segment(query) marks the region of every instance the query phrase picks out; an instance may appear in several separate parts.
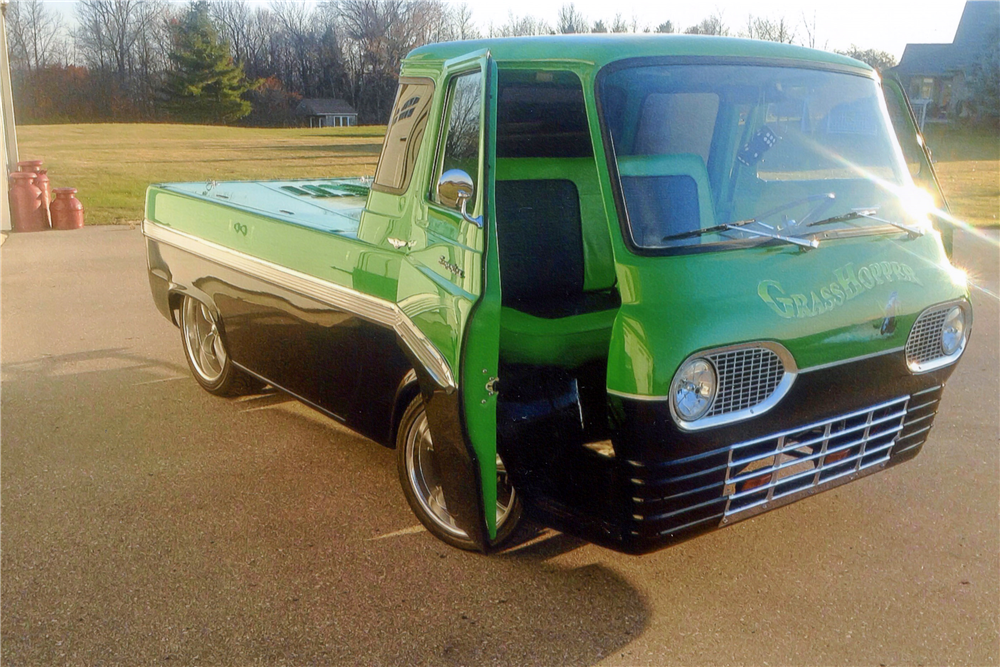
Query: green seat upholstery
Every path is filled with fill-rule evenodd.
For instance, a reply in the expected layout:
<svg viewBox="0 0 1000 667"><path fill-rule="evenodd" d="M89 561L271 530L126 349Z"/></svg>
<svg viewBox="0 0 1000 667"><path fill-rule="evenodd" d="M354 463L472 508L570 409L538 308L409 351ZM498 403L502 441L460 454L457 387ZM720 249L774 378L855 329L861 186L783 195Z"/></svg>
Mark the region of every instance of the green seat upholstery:
<svg viewBox="0 0 1000 667"><path fill-rule="evenodd" d="M664 236L715 226L715 219L710 182L704 160L697 154L683 153L677 154L620 156L618 160L619 173L628 208L632 234L636 244L648 247L660 246Z"/></svg>
<svg viewBox="0 0 1000 667"><path fill-rule="evenodd" d="M504 289L504 305L501 316L500 355L503 362L571 368L607 356L613 322L620 302L614 287L616 277L607 218L599 188L597 168L593 158L502 158L497 160L497 214L502 273L511 289ZM559 257L543 256L532 262L532 252L544 255L559 253Z"/></svg>
<svg viewBox="0 0 1000 667"><path fill-rule="evenodd" d="M616 279L607 217L599 184L597 167L594 158L498 158L496 166L496 181L542 180L568 180L574 183L579 194L584 258L584 290L599 290L613 287Z"/></svg>
<svg viewBox="0 0 1000 667"><path fill-rule="evenodd" d="M573 368L592 360L606 358L609 350L612 327L618 310L614 308L554 319L539 317L510 308L504 307L501 314L500 343L500 357L503 362Z"/></svg>

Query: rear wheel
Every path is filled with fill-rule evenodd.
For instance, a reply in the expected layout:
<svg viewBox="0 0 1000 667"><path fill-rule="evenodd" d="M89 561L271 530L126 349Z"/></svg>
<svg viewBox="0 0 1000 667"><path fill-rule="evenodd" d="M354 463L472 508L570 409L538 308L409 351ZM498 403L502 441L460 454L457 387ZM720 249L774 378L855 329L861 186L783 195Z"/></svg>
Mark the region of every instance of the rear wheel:
<svg viewBox="0 0 1000 667"><path fill-rule="evenodd" d="M234 366L230 359L217 323L210 310L199 301L189 296L185 296L180 311L180 330L186 358L196 380L207 392L221 396L235 396L255 392L261 386L258 381Z"/></svg>
<svg viewBox="0 0 1000 667"><path fill-rule="evenodd" d="M422 398L418 395L410 404L402 417L396 438L397 454L397 468L404 494L413 511L424 526L433 534L444 542L465 550L477 550L476 546L465 531L458 526L447 507L433 453L433 443ZM502 461L497 456L497 490L496 515L497 535L490 545L499 546L513 534L521 520L523 508L519 497L510 482Z"/></svg>

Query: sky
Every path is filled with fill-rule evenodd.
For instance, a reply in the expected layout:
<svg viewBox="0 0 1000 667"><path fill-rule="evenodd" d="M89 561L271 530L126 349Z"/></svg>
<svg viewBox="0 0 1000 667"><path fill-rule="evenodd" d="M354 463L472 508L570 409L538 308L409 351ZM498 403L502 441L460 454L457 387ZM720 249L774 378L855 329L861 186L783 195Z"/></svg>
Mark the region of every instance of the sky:
<svg viewBox="0 0 1000 667"><path fill-rule="evenodd" d="M641 24L647 23L654 27L667 19L682 29L695 24L716 11L721 13L726 24L737 31L746 24L748 14L776 19L783 16L795 26L799 42L804 40L803 16L812 24L814 14L818 37L816 48L845 49L853 43L862 48L875 48L888 51L899 60L907 43L951 43L965 4L965 0L936 0L924 3L912 0L829 0L822 2L810 0L716 0L685 2L626 0L575 0L574 6L592 22L602 18L607 23L618 12L628 19L635 15ZM468 2L481 29L491 21L500 25L506 21L509 13L534 15L554 23L564 0L501 0L497 2Z"/></svg>
<svg viewBox="0 0 1000 667"><path fill-rule="evenodd" d="M804 42L803 18L816 24L817 48L846 49L852 44L887 51L899 59L907 43L951 43L966 0L938 0L922 3L910 0L717 0L680 2L665 0L654 2L638 0L575 0L574 5L591 23L601 18L608 24L618 12L627 20L637 17L639 25L655 26L670 19L681 31L718 11L734 33L746 24L748 14L775 19L784 17L795 27L798 43ZM475 23L484 33L491 22L497 26L506 22L511 11L516 15L531 14L554 25L559 9L567 0L464 0L472 10ZM61 0L48 2L69 19L73 13L73 0ZM462 0L445 0L450 4L459 5Z"/></svg>

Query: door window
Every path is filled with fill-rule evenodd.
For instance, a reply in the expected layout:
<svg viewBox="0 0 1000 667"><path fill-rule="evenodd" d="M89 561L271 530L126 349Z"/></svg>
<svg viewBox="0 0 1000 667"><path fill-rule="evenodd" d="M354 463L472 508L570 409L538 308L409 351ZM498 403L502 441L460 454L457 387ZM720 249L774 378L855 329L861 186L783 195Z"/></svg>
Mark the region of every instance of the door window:
<svg viewBox="0 0 1000 667"><path fill-rule="evenodd" d="M479 70L453 78L449 91L447 111L448 117L442 151L439 160L439 168L433 183L432 200L441 204L437 194L437 182L442 174L453 169L459 169L471 176L475 184L474 195L468 203L468 211L475 211L481 188L478 179L480 159L480 141L483 76Z"/></svg>

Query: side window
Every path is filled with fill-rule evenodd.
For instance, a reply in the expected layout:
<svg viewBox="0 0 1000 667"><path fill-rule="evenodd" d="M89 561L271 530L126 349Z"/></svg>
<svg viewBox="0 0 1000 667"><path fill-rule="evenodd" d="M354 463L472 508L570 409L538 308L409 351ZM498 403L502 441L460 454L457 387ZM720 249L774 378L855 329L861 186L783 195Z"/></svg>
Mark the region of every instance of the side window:
<svg viewBox="0 0 1000 667"><path fill-rule="evenodd" d="M497 158L588 158L593 156L582 84L578 76L569 72L507 70L500 68L498 85Z"/></svg>
<svg viewBox="0 0 1000 667"><path fill-rule="evenodd" d="M460 169L470 176L475 184L474 197L468 202L468 211L475 210L482 184L476 182L479 172L481 115L482 107L482 72L476 71L454 78L451 84L448 99L446 132L435 178L432 184L432 198L435 202L440 203L437 193L437 183L442 173L454 169Z"/></svg>
<svg viewBox="0 0 1000 667"><path fill-rule="evenodd" d="M922 168L923 155L921 146L917 143L919 140L917 131L910 118L909 111L904 107L905 103L894 89L888 89L884 87L885 97L892 124L906 161L910 175L915 178L919 176Z"/></svg>
<svg viewBox="0 0 1000 667"><path fill-rule="evenodd" d="M408 80L402 79L400 85L374 179L374 189L394 194L402 194L408 187L425 130L434 89L433 83L428 80L420 79Z"/></svg>

